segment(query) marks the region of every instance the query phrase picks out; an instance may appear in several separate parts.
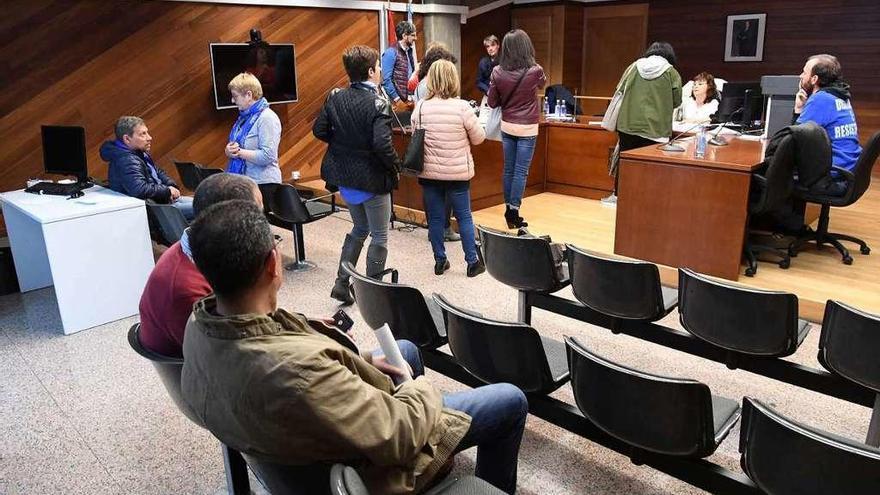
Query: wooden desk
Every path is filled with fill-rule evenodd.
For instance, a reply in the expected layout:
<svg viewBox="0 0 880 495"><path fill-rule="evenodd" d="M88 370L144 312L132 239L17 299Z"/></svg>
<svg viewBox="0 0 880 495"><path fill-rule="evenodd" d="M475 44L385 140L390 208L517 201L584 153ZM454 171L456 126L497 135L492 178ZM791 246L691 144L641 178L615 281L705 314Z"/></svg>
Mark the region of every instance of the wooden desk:
<svg viewBox="0 0 880 495"><path fill-rule="evenodd" d="M700 272L733 280L739 276L747 217L748 197L752 172L763 160L763 142L734 139L725 147L708 146L705 159L693 159L693 139L686 143L686 151L682 153L663 152L655 145L628 151L621 154L614 252L621 255L650 261L674 267L688 267Z"/></svg>
<svg viewBox="0 0 880 495"><path fill-rule="evenodd" d="M525 197L547 191L595 199L609 195L613 187L613 179L608 175L607 162L617 140L616 134L587 123L590 119L596 120L600 117L579 117L576 123L554 122L541 122L526 187ZM503 204L502 180L503 164L502 146L500 142L487 140L482 144L471 147L475 165L475 176L471 181L471 195L472 211ZM400 188L394 192L394 204L419 212L423 211L422 191L415 177L401 177ZM405 151L405 143L398 129L393 134L394 146L402 157Z"/></svg>

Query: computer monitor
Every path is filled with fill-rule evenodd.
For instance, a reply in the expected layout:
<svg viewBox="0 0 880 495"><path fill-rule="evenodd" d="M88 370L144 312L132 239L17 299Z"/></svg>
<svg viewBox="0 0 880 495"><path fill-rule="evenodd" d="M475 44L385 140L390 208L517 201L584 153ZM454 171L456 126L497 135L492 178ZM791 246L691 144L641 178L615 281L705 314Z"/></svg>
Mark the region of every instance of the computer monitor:
<svg viewBox="0 0 880 495"><path fill-rule="evenodd" d="M42 125L41 129L44 166L45 172L49 174L72 175L76 177L78 182L88 182L88 176L84 128L77 126Z"/></svg>
<svg viewBox="0 0 880 495"><path fill-rule="evenodd" d="M729 122L741 124L747 127L751 126L753 122L762 120L764 100L760 84L756 82L743 82L739 83L729 82L723 86L720 103L716 116L718 122Z"/></svg>

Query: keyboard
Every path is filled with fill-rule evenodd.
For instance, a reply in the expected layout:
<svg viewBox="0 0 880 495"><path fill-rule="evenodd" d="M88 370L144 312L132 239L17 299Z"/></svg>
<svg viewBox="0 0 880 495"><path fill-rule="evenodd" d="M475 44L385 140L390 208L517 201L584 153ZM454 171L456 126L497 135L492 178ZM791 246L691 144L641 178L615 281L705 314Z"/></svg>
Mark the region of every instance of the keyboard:
<svg viewBox="0 0 880 495"><path fill-rule="evenodd" d="M83 188L83 184L77 183L63 184L51 182L40 182L25 189L25 192L36 194L58 195L63 196L69 196L75 193L80 192Z"/></svg>

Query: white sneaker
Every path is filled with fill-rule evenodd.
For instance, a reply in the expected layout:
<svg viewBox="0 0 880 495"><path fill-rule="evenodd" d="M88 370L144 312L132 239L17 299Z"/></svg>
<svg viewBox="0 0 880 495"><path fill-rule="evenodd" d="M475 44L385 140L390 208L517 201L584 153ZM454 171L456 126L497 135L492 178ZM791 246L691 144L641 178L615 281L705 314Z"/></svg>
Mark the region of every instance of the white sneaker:
<svg viewBox="0 0 880 495"><path fill-rule="evenodd" d="M615 207L616 207L617 202L617 198L616 194L612 194L600 200L600 203L606 206Z"/></svg>

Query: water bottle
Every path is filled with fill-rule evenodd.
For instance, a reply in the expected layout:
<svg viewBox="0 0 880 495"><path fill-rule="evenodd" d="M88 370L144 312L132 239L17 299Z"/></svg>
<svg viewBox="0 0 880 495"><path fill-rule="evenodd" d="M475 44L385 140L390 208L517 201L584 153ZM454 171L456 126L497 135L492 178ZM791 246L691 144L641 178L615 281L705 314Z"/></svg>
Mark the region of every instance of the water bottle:
<svg viewBox="0 0 880 495"><path fill-rule="evenodd" d="M556 104L556 116L561 118L564 114L564 110L562 104L562 100L557 99Z"/></svg>
<svg viewBox="0 0 880 495"><path fill-rule="evenodd" d="M696 137L695 150L694 154L695 158L704 158L706 150L707 144L707 136L706 127L701 125L698 130Z"/></svg>
<svg viewBox="0 0 880 495"><path fill-rule="evenodd" d="M549 100L545 95L544 99L543 104L543 113L545 117L550 115L550 111Z"/></svg>

